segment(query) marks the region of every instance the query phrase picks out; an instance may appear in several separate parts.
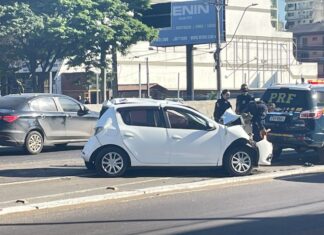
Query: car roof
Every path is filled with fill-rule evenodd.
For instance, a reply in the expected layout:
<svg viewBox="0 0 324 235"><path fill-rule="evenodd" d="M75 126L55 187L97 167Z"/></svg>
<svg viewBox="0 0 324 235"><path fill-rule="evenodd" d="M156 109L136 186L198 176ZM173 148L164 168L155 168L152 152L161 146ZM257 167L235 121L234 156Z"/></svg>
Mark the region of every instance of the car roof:
<svg viewBox="0 0 324 235"><path fill-rule="evenodd" d="M294 90L309 90L307 91L314 90L324 90L324 85L322 84L315 84L317 85L311 84L306 83L304 84L277 84L268 88L269 89L282 89L286 88Z"/></svg>
<svg viewBox="0 0 324 235"><path fill-rule="evenodd" d="M20 97L28 99L31 99L37 97L67 97L69 96L58 94L41 93L24 93L20 94L14 94L6 95L6 97Z"/></svg>
<svg viewBox="0 0 324 235"><path fill-rule="evenodd" d="M157 100L146 98L118 98L106 102L104 105L108 106L123 107L128 107L147 106L157 106L155 107L166 105L179 105L184 106L182 103L174 101L164 100Z"/></svg>

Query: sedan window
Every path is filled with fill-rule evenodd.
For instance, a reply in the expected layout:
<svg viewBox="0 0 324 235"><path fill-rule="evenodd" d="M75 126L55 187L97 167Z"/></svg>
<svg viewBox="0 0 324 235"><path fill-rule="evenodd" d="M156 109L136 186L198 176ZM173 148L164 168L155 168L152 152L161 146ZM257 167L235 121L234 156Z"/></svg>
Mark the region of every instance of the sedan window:
<svg viewBox="0 0 324 235"><path fill-rule="evenodd" d="M185 110L177 109L166 109L166 114L170 124L170 127L176 129L189 129L206 130L208 129L207 124L207 123L204 119L193 113Z"/></svg>
<svg viewBox="0 0 324 235"><path fill-rule="evenodd" d="M77 102L75 102L72 100L65 98L59 98L59 101L62 107L65 112L76 112L80 111L81 107L80 106Z"/></svg>
<svg viewBox="0 0 324 235"><path fill-rule="evenodd" d="M137 126L158 127L163 127L162 122L160 117L159 110L150 108L152 109L120 109L119 111L122 117L123 121L126 125Z"/></svg>
<svg viewBox="0 0 324 235"><path fill-rule="evenodd" d="M57 110L56 104L55 104L54 100L50 97L41 97L43 98L38 98L34 100L31 101L30 106L31 110L33 111L50 112L56 112Z"/></svg>

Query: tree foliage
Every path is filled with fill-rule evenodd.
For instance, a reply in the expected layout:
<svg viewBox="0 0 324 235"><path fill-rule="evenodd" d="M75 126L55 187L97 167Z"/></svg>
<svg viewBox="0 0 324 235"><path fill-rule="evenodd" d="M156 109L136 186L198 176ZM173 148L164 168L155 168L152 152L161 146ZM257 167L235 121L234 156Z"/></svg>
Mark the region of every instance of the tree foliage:
<svg viewBox="0 0 324 235"><path fill-rule="evenodd" d="M109 55L114 51L119 51L125 54L131 45L141 40L152 40L156 35L156 31L148 27L132 16L135 15L143 9L149 7L149 0L36 0L1 0L0 5L0 41L6 41L7 43L1 43L1 48L4 52L0 58L0 64L5 64L4 60L11 57L12 61L8 61L5 63L12 65L17 61L23 62L28 66L34 86L34 91L42 91L44 82L46 75L52 68L55 62L59 59L70 58L71 65L79 65L83 64L89 67L95 67L103 70L107 68L109 63ZM41 67L41 76L36 76L36 69Z"/></svg>

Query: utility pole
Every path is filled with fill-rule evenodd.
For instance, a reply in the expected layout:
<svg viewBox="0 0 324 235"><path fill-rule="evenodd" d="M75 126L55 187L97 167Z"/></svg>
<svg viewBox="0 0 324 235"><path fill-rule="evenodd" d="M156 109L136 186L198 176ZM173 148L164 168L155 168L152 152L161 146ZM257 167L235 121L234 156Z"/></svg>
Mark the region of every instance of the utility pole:
<svg viewBox="0 0 324 235"><path fill-rule="evenodd" d="M141 83L141 65L139 62L139 98L142 98L142 94Z"/></svg>
<svg viewBox="0 0 324 235"><path fill-rule="evenodd" d="M99 73L96 73L96 104L97 104L101 103L99 101L100 98L99 97L99 88L100 90L99 85Z"/></svg>
<svg viewBox="0 0 324 235"><path fill-rule="evenodd" d="M150 88L149 73L149 68L148 57L146 57L146 65L147 79L147 98L150 98Z"/></svg>
<svg viewBox="0 0 324 235"><path fill-rule="evenodd" d="M214 4L215 4L216 24L216 51L214 52L215 68L216 72L217 90L217 95L219 96L221 92L222 88L221 73L221 57L220 59L221 51L221 34L220 15L220 11L225 7L224 0L215 0Z"/></svg>

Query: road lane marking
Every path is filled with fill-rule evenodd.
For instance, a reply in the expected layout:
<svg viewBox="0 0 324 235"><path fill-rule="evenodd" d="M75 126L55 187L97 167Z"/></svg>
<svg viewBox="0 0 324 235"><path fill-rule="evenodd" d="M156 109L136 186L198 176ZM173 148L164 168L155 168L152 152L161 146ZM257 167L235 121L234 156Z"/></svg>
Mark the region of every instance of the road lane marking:
<svg viewBox="0 0 324 235"><path fill-rule="evenodd" d="M64 196L71 195L79 193L84 193L98 190L107 188L107 186L102 186L104 187L100 187L82 190L64 193L53 194L35 197L23 198L28 201L35 199L52 198L50 197ZM147 180L141 181L132 182L120 184L117 184L109 187L119 187L123 186L140 184L145 183L157 181L170 179L172 177L163 177L165 178L160 178ZM11 203L16 201L18 199L16 199L8 201L0 202L0 205L3 204Z"/></svg>
<svg viewBox="0 0 324 235"><path fill-rule="evenodd" d="M23 184L36 183L41 182L52 181L64 179L75 178L80 177L93 176L97 174L93 173L88 173L90 174L76 175L70 176L58 177L42 179L32 180L24 181L20 181L5 183L0 183L0 186L5 186L16 185Z"/></svg>

